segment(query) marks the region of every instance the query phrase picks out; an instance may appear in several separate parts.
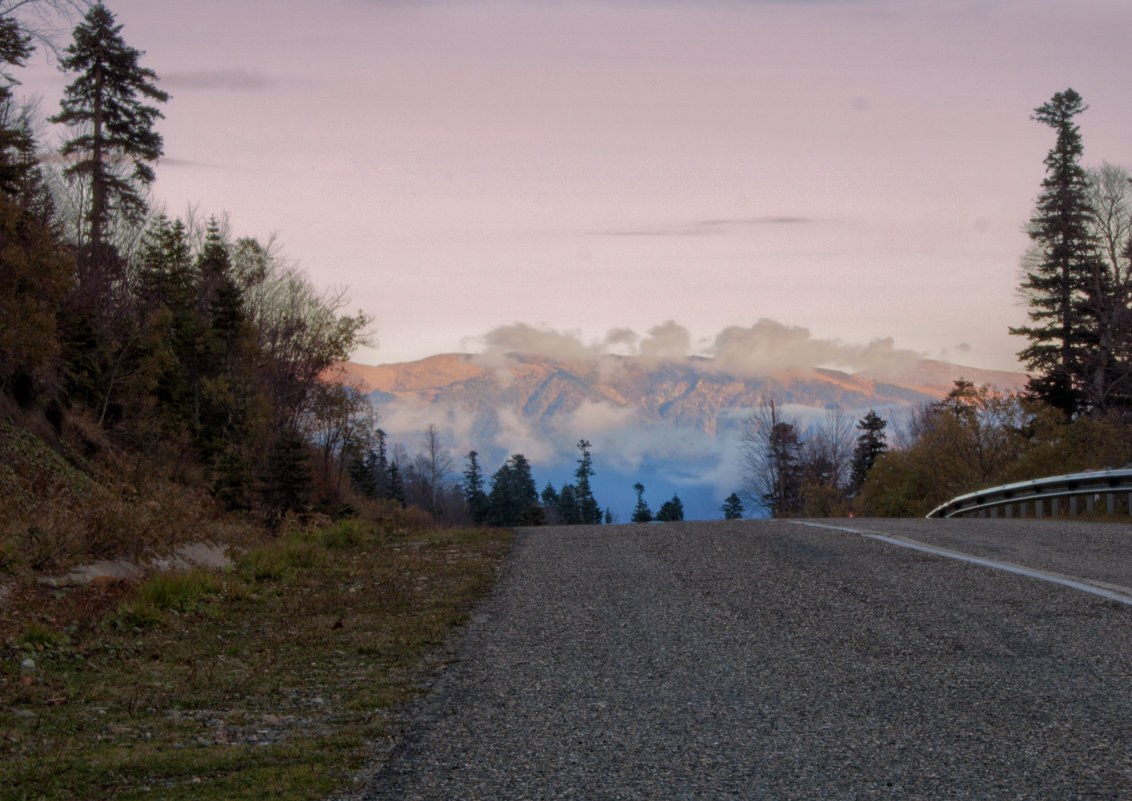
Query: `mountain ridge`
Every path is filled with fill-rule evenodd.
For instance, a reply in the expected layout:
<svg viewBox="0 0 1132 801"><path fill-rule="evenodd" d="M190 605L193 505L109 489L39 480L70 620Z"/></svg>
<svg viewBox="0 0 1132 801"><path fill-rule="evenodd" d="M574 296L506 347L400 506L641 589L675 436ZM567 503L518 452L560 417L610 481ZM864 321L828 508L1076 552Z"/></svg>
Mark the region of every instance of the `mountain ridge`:
<svg viewBox="0 0 1132 801"><path fill-rule="evenodd" d="M526 354L509 354L489 359L472 354L446 353L411 362L370 366L345 361L338 366L340 379L381 403L397 400L427 405L449 401L471 412L511 408L533 421L568 412L587 402L641 410L648 419L671 420L712 433L717 427L711 420L731 409L754 407L765 394L787 404L820 408L840 407L849 410L917 404L944 397L958 378L1007 390L1021 389L1026 379L1025 374L986 370L926 358L902 367L852 373L826 368L791 368L745 377L714 370L710 361L666 361L607 355L588 361L573 362Z"/></svg>
<svg viewBox="0 0 1132 801"><path fill-rule="evenodd" d="M336 377L365 393L378 411L384 431L411 451L429 425L436 425L451 454L477 450L484 465L500 464L512 453L523 453L534 464L540 485L548 480L558 486L573 480L579 438L591 441L598 471L593 488L600 502L614 509L619 519L627 519L635 500L631 486L640 480L654 499L679 493L689 520L716 517L722 499L742 485L742 422L766 396L775 397L784 416L805 428L824 417L827 409L838 408L857 418L872 409L897 425L915 406L943 398L958 378L1011 390L1021 388L1027 378L1019 373L983 370L932 360L893 363L892 367L852 373L832 369L800 367L776 370L767 375L733 375L708 358L665 359L603 355L587 359L562 360L524 353L478 355L448 353L412 362L372 366L343 362Z"/></svg>

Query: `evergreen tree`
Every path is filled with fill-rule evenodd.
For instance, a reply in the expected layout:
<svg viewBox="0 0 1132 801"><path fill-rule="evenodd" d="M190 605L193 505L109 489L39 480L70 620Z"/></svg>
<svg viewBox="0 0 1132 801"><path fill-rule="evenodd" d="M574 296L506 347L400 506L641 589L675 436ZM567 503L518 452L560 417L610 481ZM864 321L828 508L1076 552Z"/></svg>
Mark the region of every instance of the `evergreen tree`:
<svg viewBox="0 0 1132 801"><path fill-rule="evenodd" d="M575 491L580 522L584 524L601 524L601 513L591 488L590 479L595 473L592 467L592 460L589 449L593 445L588 441L582 438L577 445L582 454L582 458L578 460L578 467L575 473L576 480Z"/></svg>
<svg viewBox="0 0 1132 801"><path fill-rule="evenodd" d="M871 410L858 422L857 427L862 433L858 436L852 459L851 478L851 486L856 490L863 484L868 472L873 466L880 455L887 451L887 444L885 432L887 422L878 416L875 411Z"/></svg>
<svg viewBox="0 0 1132 801"><path fill-rule="evenodd" d="M83 178L89 196L84 243L98 259L108 232L111 215L117 211L130 221L140 219L146 208L140 190L152 183L155 177L151 164L163 154L163 139L153 128L162 112L146 102L164 103L170 96L155 86L156 74L138 63L143 53L127 45L112 13L100 2L90 7L82 22L74 29L74 40L59 63L64 70L78 75L65 90L60 112L49 120L70 127L76 134L62 146L61 154L74 161L63 172L71 179ZM119 165L132 164L132 172L126 173Z"/></svg>
<svg viewBox="0 0 1132 801"><path fill-rule="evenodd" d="M374 431L374 447L367 455L367 468L373 477L374 491L374 498L389 499L393 497L391 489L391 467L388 460L386 441L386 432L379 428Z"/></svg>
<svg viewBox="0 0 1132 801"><path fill-rule="evenodd" d="M571 484L565 484L559 493L556 508L558 516L563 523L568 525L581 524L582 518L576 488Z"/></svg>
<svg viewBox="0 0 1132 801"><path fill-rule="evenodd" d="M5 73L4 66L24 66L33 49L30 36L23 31L16 20L11 17L0 17L0 76L6 80L0 87L0 108L3 112L3 118L0 122L0 191L12 198L18 197L21 193L30 170L35 169L34 144L27 125L14 114L15 100L11 88L16 81Z"/></svg>
<svg viewBox="0 0 1132 801"><path fill-rule="evenodd" d="M467 454L468 466L463 474L464 478L462 492L473 522L477 524L483 524L487 518L488 510L488 497L483 489L484 483L481 469L477 461L478 453L474 449Z"/></svg>
<svg viewBox="0 0 1132 801"><path fill-rule="evenodd" d="M732 492L725 500L721 508L725 520L734 520L742 518L744 510L741 500L737 493Z"/></svg>
<svg viewBox="0 0 1132 801"><path fill-rule="evenodd" d="M489 498L488 524L499 526L534 525L546 520L538 503L538 491L531 472L530 464L522 454L515 454L492 476L492 487Z"/></svg>
<svg viewBox="0 0 1132 801"><path fill-rule="evenodd" d="M395 461L389 464L389 479L388 498L394 501L402 507L406 507L406 499L404 486L399 467Z"/></svg>
<svg viewBox="0 0 1132 801"><path fill-rule="evenodd" d="M645 523L650 522L653 518L652 513L643 497L645 488L639 481L632 486L637 495L637 501L631 520L635 523Z"/></svg>
<svg viewBox="0 0 1132 801"><path fill-rule="evenodd" d="M374 474L371 468L371 460L375 453L370 450L364 454L356 451L351 457L348 468L348 474L352 487L364 497L372 499L376 497L376 483Z"/></svg>
<svg viewBox="0 0 1132 801"><path fill-rule="evenodd" d="M800 457L802 444L794 424L785 422L777 422L770 431L768 441L768 462L772 470L772 480L767 491L762 494L761 501L771 513L772 517L784 517L797 513L801 499L802 467Z"/></svg>
<svg viewBox="0 0 1132 801"><path fill-rule="evenodd" d="M657 521L668 522L682 521L684 518L683 504L675 493L672 499L663 503L656 516Z"/></svg>
<svg viewBox="0 0 1132 801"><path fill-rule="evenodd" d="M1084 150L1075 117L1087 109L1078 93L1069 89L1055 94L1050 101L1035 109L1033 119L1056 129L1057 141L1045 159L1046 175L1029 230L1033 246L1021 288L1028 301L1031 325L1010 329L1013 334L1025 336L1031 343L1018 354L1033 374L1028 384L1028 392L1072 417L1084 409L1086 389L1092 377L1098 333L1090 322L1108 289L1090 226L1089 176L1079 162Z"/></svg>
<svg viewBox="0 0 1132 801"><path fill-rule="evenodd" d="M261 499L267 514L268 523L273 528L278 526L287 511L302 511L309 502L312 479L310 461L306 446L300 435L293 431L284 431L274 440L262 478Z"/></svg>

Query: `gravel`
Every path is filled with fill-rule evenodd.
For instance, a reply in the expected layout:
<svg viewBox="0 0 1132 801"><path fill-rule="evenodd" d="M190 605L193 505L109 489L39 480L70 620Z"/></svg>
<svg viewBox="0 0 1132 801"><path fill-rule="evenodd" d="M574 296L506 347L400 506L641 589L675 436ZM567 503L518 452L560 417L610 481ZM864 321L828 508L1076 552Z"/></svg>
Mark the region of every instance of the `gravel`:
<svg viewBox="0 0 1132 801"><path fill-rule="evenodd" d="M1028 799L1129 798L1132 786L1132 607L1055 585L892 546L849 534L770 521L524 529L497 590L462 636L455 661L415 709L406 733L368 789L367 799ZM1063 572L1070 562L1035 566ZM958 541L932 543L960 549Z"/></svg>

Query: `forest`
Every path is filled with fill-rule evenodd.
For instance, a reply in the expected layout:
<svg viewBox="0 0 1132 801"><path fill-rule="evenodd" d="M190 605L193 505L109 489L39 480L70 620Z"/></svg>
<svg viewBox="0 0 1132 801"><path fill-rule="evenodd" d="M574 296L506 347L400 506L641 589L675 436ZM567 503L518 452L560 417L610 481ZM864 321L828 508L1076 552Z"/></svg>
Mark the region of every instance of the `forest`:
<svg viewBox="0 0 1132 801"><path fill-rule="evenodd" d="M346 295L316 288L273 242L232 235L224 214L170 217L153 207L149 193L164 146L159 127L169 97L106 5L90 5L67 43L52 43L9 4L0 11L0 62L8 79L0 90L0 406L0 568L22 560L42 570L80 558L134 552L159 540L249 527L277 531L291 520L358 516L410 526L616 522L592 495L593 445L581 438L575 482L538 489L529 460L516 453L490 474L472 450L458 472L435 425L425 431L418 454L389 443L367 398L336 379L335 366L368 340L372 320L365 312L348 313ZM736 518L749 511L772 515L919 515L955 494L1006 481L1073 470L1124 465L1132 456L1132 199L1126 170L1109 165L1087 170L1076 118L1087 106L1071 88L1034 110L1033 119L1056 134L1033 216L1020 291L1028 305L1030 323L1016 330L1031 382L1020 395L960 382L947 398L917 410L898 431L873 412L858 422L832 411L826 423L810 430L783 416L771 398L750 416L744 432L745 485L721 502L720 517ZM43 118L35 104L18 96L15 75L37 47L54 47L69 82L58 111ZM656 520L683 519L678 496L661 506ZM654 520L639 484L632 520Z"/></svg>

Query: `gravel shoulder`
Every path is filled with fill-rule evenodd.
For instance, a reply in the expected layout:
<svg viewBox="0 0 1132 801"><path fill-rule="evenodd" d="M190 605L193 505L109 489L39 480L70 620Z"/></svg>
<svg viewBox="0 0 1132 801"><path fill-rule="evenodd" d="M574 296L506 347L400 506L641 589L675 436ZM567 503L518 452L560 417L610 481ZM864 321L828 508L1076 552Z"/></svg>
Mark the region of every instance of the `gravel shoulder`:
<svg viewBox="0 0 1132 801"><path fill-rule="evenodd" d="M457 658L415 710L412 724L367 793L369 799L870 799L1059 799L1123 797L1132 781L1132 609L1085 593L832 531L766 521L522 530L502 581L458 643ZM962 549L946 537L974 535L941 527L933 544ZM1072 573L1072 557L1066 562L1034 566ZM920 540L919 531L886 531Z"/></svg>

